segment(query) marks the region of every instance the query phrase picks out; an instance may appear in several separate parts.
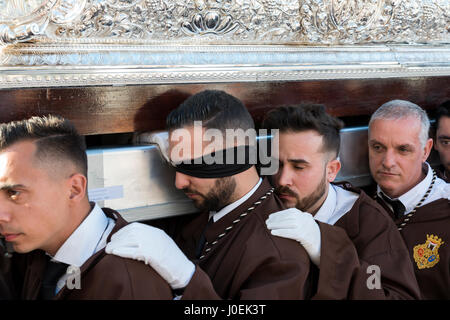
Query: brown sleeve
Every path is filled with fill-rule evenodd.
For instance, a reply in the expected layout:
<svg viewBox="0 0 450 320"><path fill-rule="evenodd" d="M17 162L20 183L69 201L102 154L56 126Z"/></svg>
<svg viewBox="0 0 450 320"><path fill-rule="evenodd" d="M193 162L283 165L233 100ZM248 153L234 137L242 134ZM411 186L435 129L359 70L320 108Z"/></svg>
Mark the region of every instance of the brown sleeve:
<svg viewBox="0 0 450 320"><path fill-rule="evenodd" d="M246 282L244 287L240 291L240 300L303 300L310 297L310 287L311 285L309 276L310 266L308 257L305 251L306 261L301 261L302 257L297 261L286 259L281 260L277 259L271 262L267 262L257 267L253 272Z"/></svg>
<svg viewBox="0 0 450 320"><path fill-rule="evenodd" d="M386 224L377 224L371 221L371 215L367 214L364 223L361 222L360 233L366 235L366 245L358 249L361 266L359 271L355 279L351 293L351 298L359 299L420 299L420 290L414 273L414 269L406 246L401 236L392 220L386 220ZM375 289L369 290L367 287L367 281L371 274L368 270L368 266L379 266L380 274L381 289Z"/></svg>
<svg viewBox="0 0 450 320"><path fill-rule="evenodd" d="M172 292L167 282L151 267L141 262L128 259L125 259L125 265L128 273L130 284L130 293L131 299L140 300L167 300L167 299L171 300L173 296Z"/></svg>
<svg viewBox="0 0 450 320"><path fill-rule="evenodd" d="M6 257L6 249L3 244L3 239L0 239L0 300L9 300L13 298L13 291L11 269L11 258Z"/></svg>
<svg viewBox="0 0 450 320"><path fill-rule="evenodd" d="M418 299L420 295L418 287L407 251L399 234L395 234L396 230L389 228L382 230L372 230L372 235L368 235L367 245L358 253L354 243L350 239L344 229L319 222L322 236L321 255L318 289L314 299ZM379 267L380 273L379 283L380 287L374 287L374 271L367 268L373 265ZM373 285L369 288L368 282ZM396 243L392 243L394 239Z"/></svg>
<svg viewBox="0 0 450 320"><path fill-rule="evenodd" d="M196 266L196 269L191 280L185 289L182 296L182 300L202 300L200 299L207 300L207 299L214 300L221 300L220 296L216 292L208 275L198 266Z"/></svg>
<svg viewBox="0 0 450 320"><path fill-rule="evenodd" d="M355 274L351 289L349 296L350 299L362 299L401 300L420 299L420 294L415 276L405 262L409 263L410 257L406 255L400 249L376 256L367 258L367 262L364 258L360 258L360 267ZM380 271L380 289L368 289L367 281L374 283L368 278L374 276L374 270L368 270L369 266L378 266Z"/></svg>
<svg viewBox="0 0 450 320"><path fill-rule="evenodd" d="M4 272L0 271L0 300L10 300L14 298L12 282L11 276L9 272ZM0 256L0 262L0 266L4 266L1 264L5 261L1 261L2 259Z"/></svg>
<svg viewBox="0 0 450 320"><path fill-rule="evenodd" d="M247 272L245 266L236 277L241 277L243 281L239 281L235 282L244 284L236 290L240 295L231 298L242 300L268 300L266 299L274 300L291 299L289 300L306 299L310 294L309 262L305 257L305 261L300 261L300 255L298 261L288 260L281 260L278 258L269 259L258 265L252 269L251 266ZM199 267L197 266L193 277L186 288L182 297L183 300L202 299L222 299L214 289L211 281L207 274ZM252 264L243 262L243 265L249 266ZM306 252L303 256L307 257Z"/></svg>
<svg viewBox="0 0 450 320"><path fill-rule="evenodd" d="M316 293L312 299L331 299L336 300L347 299L355 276L360 269L360 265L357 252L352 242L345 232L342 228L324 223L318 222L321 233L321 251L319 276Z"/></svg>
<svg viewBox="0 0 450 320"><path fill-rule="evenodd" d="M170 287L152 268L142 262L123 258L111 255L105 255L100 261L87 272L81 275L81 290L74 289L70 290L65 289L67 293L66 299L87 300L93 299L98 300L159 300L164 299L171 300L173 297Z"/></svg>

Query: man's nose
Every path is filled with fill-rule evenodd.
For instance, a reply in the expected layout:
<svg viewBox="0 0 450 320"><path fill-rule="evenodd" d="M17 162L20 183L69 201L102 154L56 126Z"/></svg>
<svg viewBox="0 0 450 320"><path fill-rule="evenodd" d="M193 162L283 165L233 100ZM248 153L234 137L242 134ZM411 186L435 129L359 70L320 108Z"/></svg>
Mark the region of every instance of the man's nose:
<svg viewBox="0 0 450 320"><path fill-rule="evenodd" d="M275 177L276 184L279 186L291 186L292 184L292 175L290 170L285 167L287 166L283 166L283 167L279 169L279 172Z"/></svg>
<svg viewBox="0 0 450 320"><path fill-rule="evenodd" d="M11 215L8 210L7 210L0 205L0 226L3 223L9 223L11 220Z"/></svg>
<svg viewBox="0 0 450 320"><path fill-rule="evenodd" d="M382 163L384 167L389 168L391 168L395 166L396 162L396 158L395 153L393 150L389 149L385 152Z"/></svg>
<svg viewBox="0 0 450 320"><path fill-rule="evenodd" d="M190 182L189 181L189 176L179 172L176 172L175 179L175 184L176 188L180 190L184 189L189 186Z"/></svg>

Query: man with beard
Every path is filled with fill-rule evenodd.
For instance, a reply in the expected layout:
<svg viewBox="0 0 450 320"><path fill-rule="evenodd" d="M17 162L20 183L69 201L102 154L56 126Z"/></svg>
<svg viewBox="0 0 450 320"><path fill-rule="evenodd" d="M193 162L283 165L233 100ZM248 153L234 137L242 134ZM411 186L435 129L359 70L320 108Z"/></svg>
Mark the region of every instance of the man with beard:
<svg viewBox="0 0 450 320"><path fill-rule="evenodd" d="M436 135L434 147L438 152L440 157L441 162L441 166L436 170L439 177L445 181L450 183L450 101L447 101L438 107L436 114Z"/></svg>
<svg viewBox="0 0 450 320"><path fill-rule="evenodd" d="M309 297L310 287L309 277L310 263L306 251L294 241L271 235L265 224L269 214L284 209L283 204L273 192L273 188L268 181L260 178L254 165L250 160L253 141L250 137L245 143L228 139L230 131L251 132L254 128L253 120L245 107L238 99L221 91L203 91L190 97L167 117L167 126L169 133L169 157L176 170L175 186L186 194L203 213L164 221L173 229L170 233L187 257L196 263L182 268L171 261L180 254L175 250L165 250L163 255L152 247L153 239L158 239L158 229L142 224L135 223L115 234L106 250L110 253L144 261L152 266L171 284L175 281L177 285L171 287L186 299L303 299ZM214 143L209 145L206 136L215 135ZM245 155L243 163L238 160L241 155ZM224 144L220 137L226 137Z"/></svg>
<svg viewBox="0 0 450 320"><path fill-rule="evenodd" d="M395 225L383 209L362 191L352 187L349 183L332 184L341 167L338 159L340 140L340 130L343 126L342 121L327 114L323 105L301 105L280 107L270 112L264 120L262 127L268 129L280 128L279 135L279 172L271 177L276 193L289 209L272 214L267 221L267 225L274 235L297 240L303 245L318 268L318 288L314 299L413 299L419 297L418 287L407 250ZM370 276L379 276L378 280ZM379 269L379 274L372 274Z"/></svg>
<svg viewBox="0 0 450 320"><path fill-rule="evenodd" d="M384 206L395 222L407 247L421 292L422 299L450 299L450 276L449 272L450 258L450 185L438 177L426 161L432 148L433 140L429 138L429 120L425 111L417 105L408 101L394 100L384 104L373 114L369 123L369 158L370 170L377 184L377 201Z"/></svg>

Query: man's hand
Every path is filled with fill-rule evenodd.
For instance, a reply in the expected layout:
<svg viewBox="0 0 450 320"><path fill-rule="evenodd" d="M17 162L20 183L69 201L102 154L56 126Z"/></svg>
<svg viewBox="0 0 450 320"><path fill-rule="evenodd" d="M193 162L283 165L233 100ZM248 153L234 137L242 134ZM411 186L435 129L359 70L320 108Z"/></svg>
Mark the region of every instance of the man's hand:
<svg viewBox="0 0 450 320"><path fill-rule="evenodd" d="M139 223L131 223L120 230L111 237L111 242L108 243L105 249L106 253L144 262L154 268L157 273L168 282L172 289L178 289L183 288L188 284L192 277L195 270L195 266L184 254L175 243L163 230Z"/></svg>
<svg viewBox="0 0 450 320"><path fill-rule="evenodd" d="M304 247L314 264L319 266L320 264L321 236L320 229L318 225L311 214L299 210L295 208L291 208L285 210L279 211L270 215L266 222L267 228L271 231L272 235L283 237L298 241Z"/></svg>

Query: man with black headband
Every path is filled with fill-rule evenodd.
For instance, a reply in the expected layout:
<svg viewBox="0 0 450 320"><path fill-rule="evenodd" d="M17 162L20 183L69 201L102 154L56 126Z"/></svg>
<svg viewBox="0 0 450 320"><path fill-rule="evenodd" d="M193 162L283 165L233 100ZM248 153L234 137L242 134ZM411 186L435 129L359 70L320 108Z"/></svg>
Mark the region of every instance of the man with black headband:
<svg viewBox="0 0 450 320"><path fill-rule="evenodd" d="M395 225L383 209L362 191L354 188L349 183L339 184L332 183L340 169L340 163L338 159L342 121L327 114L323 105L301 105L280 107L267 114L262 126L268 129L279 128L279 172L271 177L277 194L289 209L272 214L267 221L267 225L273 234L299 241L306 249L314 263L318 268L318 289L314 296L315 299L405 299L418 298L419 294L412 266L405 246Z"/></svg>
<svg viewBox="0 0 450 320"><path fill-rule="evenodd" d="M306 251L294 241L271 235L265 224L269 214L284 209L283 204L273 192L273 188L268 181L260 178L255 167L254 138L250 133L254 130L254 123L246 108L238 99L221 91L203 91L189 98L168 116L167 125L169 132L169 158L177 171L175 185L185 193L203 213L178 218L181 231L174 233L174 238L181 249L196 264L179 266L171 261L180 255L176 250L162 255L151 248L153 234L159 230L142 224L134 224L113 237L107 249L110 253L143 260L153 266L170 284L176 279L177 285L172 289L178 289L187 284L182 293L184 299L303 299L309 297L310 285L310 262ZM235 133L239 136L246 135L245 139L230 139L229 133Z"/></svg>

